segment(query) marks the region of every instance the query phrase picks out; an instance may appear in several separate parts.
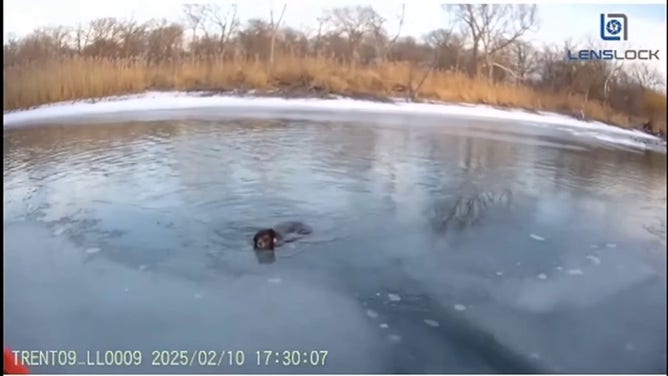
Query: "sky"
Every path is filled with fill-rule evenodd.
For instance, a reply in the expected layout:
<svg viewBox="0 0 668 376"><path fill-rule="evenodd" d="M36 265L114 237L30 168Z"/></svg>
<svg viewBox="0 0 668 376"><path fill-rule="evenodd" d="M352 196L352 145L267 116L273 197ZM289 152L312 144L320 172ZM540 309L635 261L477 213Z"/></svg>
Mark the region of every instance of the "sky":
<svg viewBox="0 0 668 376"><path fill-rule="evenodd" d="M283 4L287 4L284 20L284 24L304 30L315 30L317 26L317 17L321 15L323 10L335 7L357 5L371 5L382 16L388 20L387 25L390 34L395 34L402 3L407 3L402 34L420 37L435 29L448 27L448 17L440 5L447 1L425 0L380 0L372 1L356 0L245 0L241 1L201 0L4 0L4 20L3 40L7 41L9 36L23 36L38 27L61 25L72 26L102 17L131 18L142 21L152 18L164 18L176 21L183 21L182 6L187 3L212 3L224 6L234 3L238 3L238 13L242 21L252 18L268 18L271 7L278 13ZM650 64L661 71L665 81L666 75L666 4L658 1L639 1L626 4L613 0L608 3L546 2L538 3L539 28L525 37L536 45L556 43L562 45L567 39L584 42L588 40L599 41L602 48L629 48L660 49L660 60ZM628 18L629 41L622 46L619 42L603 42L599 36L599 13L619 13L625 13Z"/></svg>

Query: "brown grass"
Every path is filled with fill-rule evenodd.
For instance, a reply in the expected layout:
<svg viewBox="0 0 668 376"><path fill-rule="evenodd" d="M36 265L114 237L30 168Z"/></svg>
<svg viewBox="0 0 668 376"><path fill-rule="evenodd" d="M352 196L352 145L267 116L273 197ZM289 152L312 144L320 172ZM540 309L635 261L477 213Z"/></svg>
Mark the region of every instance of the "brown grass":
<svg viewBox="0 0 668 376"><path fill-rule="evenodd" d="M254 60L214 61L186 59L176 62L151 65L142 60L118 60L77 57L54 60L46 63L4 68L4 110L23 109L53 102L93 98L155 90L211 90L254 89L267 91L279 89L304 93L327 93L344 95L385 97L406 95L411 70L408 63L386 63L379 66L350 68L344 64L321 58L299 58L288 56L279 56L271 70L264 62ZM580 112L585 101L582 97L539 92L527 87L501 83L490 83L485 80L472 79L462 73L437 71L430 74L418 92L420 98L453 102L460 102L558 112L572 115ZM588 119L603 121L625 127L638 125L639 119L633 119L597 101L589 101L583 108ZM650 101L663 103L663 123L660 127L665 130L665 94ZM414 71L412 75L417 82L424 72Z"/></svg>

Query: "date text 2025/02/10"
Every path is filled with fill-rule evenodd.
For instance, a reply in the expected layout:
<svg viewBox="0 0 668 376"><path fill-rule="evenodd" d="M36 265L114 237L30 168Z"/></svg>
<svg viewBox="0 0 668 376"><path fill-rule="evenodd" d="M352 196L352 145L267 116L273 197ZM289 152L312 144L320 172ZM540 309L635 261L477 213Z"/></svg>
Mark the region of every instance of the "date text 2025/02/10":
<svg viewBox="0 0 668 376"><path fill-rule="evenodd" d="M236 366L253 365L261 367L274 365L287 366L325 366L329 352L326 350L311 350L307 351L297 350L257 350L249 357L244 350L229 350L225 351L205 350L189 351L185 350L177 351L154 351L152 355L152 365L157 366Z"/></svg>

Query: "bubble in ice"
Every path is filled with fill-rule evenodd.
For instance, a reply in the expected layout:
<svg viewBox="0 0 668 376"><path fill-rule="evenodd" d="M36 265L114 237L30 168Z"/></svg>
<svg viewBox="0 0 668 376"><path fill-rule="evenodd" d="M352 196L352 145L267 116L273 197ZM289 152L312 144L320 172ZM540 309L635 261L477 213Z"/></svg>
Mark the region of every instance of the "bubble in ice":
<svg viewBox="0 0 668 376"><path fill-rule="evenodd" d="M432 327L438 327L440 326L438 322L434 320L430 319L424 319L425 324Z"/></svg>
<svg viewBox="0 0 668 376"><path fill-rule="evenodd" d="M587 255L586 258L596 265L599 265L601 262L599 258L595 256L591 255Z"/></svg>
<svg viewBox="0 0 668 376"><path fill-rule="evenodd" d="M390 301L397 302L401 300L401 297L397 294L392 293L388 293L388 298Z"/></svg>
<svg viewBox="0 0 668 376"><path fill-rule="evenodd" d="M464 311L466 310L466 306L461 304L455 304L454 307L455 310L460 311Z"/></svg>
<svg viewBox="0 0 668 376"><path fill-rule="evenodd" d="M529 236L533 239L537 241L544 241L545 239L544 237L534 234L530 234Z"/></svg>
<svg viewBox="0 0 668 376"><path fill-rule="evenodd" d="M374 319L379 317L378 313L370 309L367 309L366 312L367 316Z"/></svg>
<svg viewBox="0 0 668 376"><path fill-rule="evenodd" d="M392 343L396 344L401 342L402 339L400 335L395 334L391 334L387 337L389 342Z"/></svg>

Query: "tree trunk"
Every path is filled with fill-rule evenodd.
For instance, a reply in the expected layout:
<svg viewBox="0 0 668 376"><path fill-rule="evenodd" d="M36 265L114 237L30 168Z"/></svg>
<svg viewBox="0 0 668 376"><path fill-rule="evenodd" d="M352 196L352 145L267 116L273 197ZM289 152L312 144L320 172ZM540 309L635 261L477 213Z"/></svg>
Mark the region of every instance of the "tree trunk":
<svg viewBox="0 0 668 376"><path fill-rule="evenodd" d="M284 4L280 15L276 23L274 23L273 12L273 8L270 12L272 32L271 37L270 47L269 62L269 67L271 71L273 69L274 59L275 43L276 35L280 26L283 17L287 6L287 4Z"/></svg>
<svg viewBox="0 0 668 376"><path fill-rule="evenodd" d="M191 43L190 47L191 49L191 59L194 63L195 57L195 52L196 34L196 30L194 27L193 31Z"/></svg>
<svg viewBox="0 0 668 376"><path fill-rule="evenodd" d="M275 41L275 37L276 33L275 30L272 34L270 46L270 51L269 62L270 68L273 68L274 61Z"/></svg>
<svg viewBox="0 0 668 376"><path fill-rule="evenodd" d="M487 59L488 77L488 82L493 83L494 81L494 65L490 57Z"/></svg>
<svg viewBox="0 0 668 376"><path fill-rule="evenodd" d="M475 40L473 45L472 52L472 60L469 69L469 75L472 77L476 77L478 74L478 55L479 41Z"/></svg>

